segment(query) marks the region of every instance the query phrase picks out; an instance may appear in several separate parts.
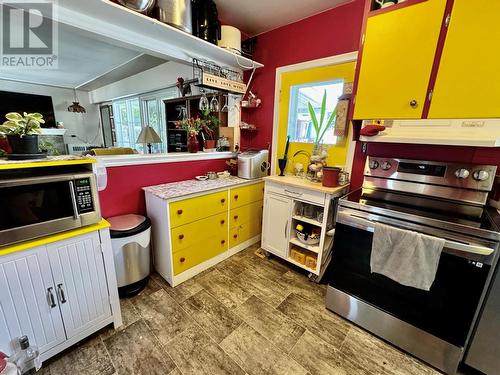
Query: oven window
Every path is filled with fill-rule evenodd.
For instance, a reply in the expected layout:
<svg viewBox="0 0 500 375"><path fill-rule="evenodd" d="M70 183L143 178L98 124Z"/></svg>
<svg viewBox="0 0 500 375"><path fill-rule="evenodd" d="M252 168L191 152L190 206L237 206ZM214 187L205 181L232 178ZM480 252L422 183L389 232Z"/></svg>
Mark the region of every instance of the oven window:
<svg viewBox="0 0 500 375"><path fill-rule="evenodd" d="M435 281L429 292L402 285L380 274L371 273L370 266L371 249L373 234L362 230L341 224L337 224L335 235L332 260L326 276L331 286L353 296L429 333L458 346L464 345L491 266L483 265L479 266L467 259L445 253L442 253Z"/></svg>
<svg viewBox="0 0 500 375"><path fill-rule="evenodd" d="M73 216L73 208L71 198L70 187L68 181L50 183L11 187L0 189L0 231L49 221Z"/></svg>

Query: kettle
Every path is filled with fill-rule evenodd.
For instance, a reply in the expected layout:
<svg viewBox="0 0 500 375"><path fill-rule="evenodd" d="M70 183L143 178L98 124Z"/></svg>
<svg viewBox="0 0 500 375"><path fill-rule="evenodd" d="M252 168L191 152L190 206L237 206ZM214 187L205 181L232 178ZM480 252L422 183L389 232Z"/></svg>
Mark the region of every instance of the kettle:
<svg viewBox="0 0 500 375"><path fill-rule="evenodd" d="M193 35L198 37L213 44L217 44L217 42L220 38L221 34L221 24L218 18L217 6L213 0L192 0L192 19Z"/></svg>

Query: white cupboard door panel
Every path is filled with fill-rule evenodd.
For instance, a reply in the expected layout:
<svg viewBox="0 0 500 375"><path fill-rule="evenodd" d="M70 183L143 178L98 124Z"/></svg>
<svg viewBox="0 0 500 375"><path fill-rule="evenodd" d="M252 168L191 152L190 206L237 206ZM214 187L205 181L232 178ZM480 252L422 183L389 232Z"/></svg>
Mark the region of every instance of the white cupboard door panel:
<svg viewBox="0 0 500 375"><path fill-rule="evenodd" d="M54 244L49 246L49 258L66 331L68 339L111 316L111 312L102 254L98 234L92 233Z"/></svg>
<svg viewBox="0 0 500 375"><path fill-rule="evenodd" d="M262 244L264 249L285 259L288 255L289 237L291 223L290 223L292 200L288 198L267 193L265 196L263 221L262 234Z"/></svg>
<svg viewBox="0 0 500 375"><path fill-rule="evenodd" d="M42 353L63 342L66 338L58 303L56 297L56 293L48 260L46 249L42 247L0 258L0 350L10 353L11 349L10 344L11 340L22 335L27 335L32 343L38 346ZM49 294L53 294L54 300L52 305Z"/></svg>

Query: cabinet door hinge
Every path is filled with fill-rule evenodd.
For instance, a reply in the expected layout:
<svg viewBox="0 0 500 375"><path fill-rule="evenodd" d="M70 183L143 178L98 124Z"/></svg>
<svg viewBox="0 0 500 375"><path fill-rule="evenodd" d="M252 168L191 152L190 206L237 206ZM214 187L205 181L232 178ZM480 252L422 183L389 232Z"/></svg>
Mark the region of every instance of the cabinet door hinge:
<svg viewBox="0 0 500 375"><path fill-rule="evenodd" d="M433 90L430 90L428 93L428 97L427 97L429 102L431 102L433 95Z"/></svg>
<svg viewBox="0 0 500 375"><path fill-rule="evenodd" d="M446 17L444 22L444 26L447 28L449 26L451 19L451 13L448 13Z"/></svg>

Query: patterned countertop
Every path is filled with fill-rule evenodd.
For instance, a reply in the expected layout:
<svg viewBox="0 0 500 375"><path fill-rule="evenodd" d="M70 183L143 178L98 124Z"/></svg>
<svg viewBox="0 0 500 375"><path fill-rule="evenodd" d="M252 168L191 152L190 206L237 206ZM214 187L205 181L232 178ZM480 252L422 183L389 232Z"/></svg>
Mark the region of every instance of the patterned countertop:
<svg viewBox="0 0 500 375"><path fill-rule="evenodd" d="M146 187L143 188L144 191L166 200L213 190L240 185L254 183L261 180L248 180L233 176L230 176L226 178L220 178L212 180L199 181L195 179Z"/></svg>

